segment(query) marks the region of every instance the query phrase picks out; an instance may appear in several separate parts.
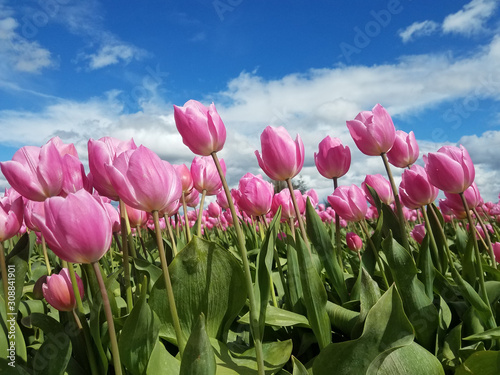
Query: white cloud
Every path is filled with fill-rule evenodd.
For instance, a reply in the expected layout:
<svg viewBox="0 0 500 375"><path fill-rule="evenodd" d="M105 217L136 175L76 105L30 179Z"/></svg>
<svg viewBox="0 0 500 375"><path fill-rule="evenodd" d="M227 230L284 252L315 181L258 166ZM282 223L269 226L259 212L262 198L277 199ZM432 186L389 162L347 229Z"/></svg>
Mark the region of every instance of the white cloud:
<svg viewBox="0 0 500 375"><path fill-rule="evenodd" d="M405 29L399 32L399 34L404 44L416 38L424 36L428 36L436 32L439 26L439 24L433 21L426 20L421 22L415 22L409 26Z"/></svg>
<svg viewBox="0 0 500 375"><path fill-rule="evenodd" d="M444 33L456 33L469 35L483 30L485 22L493 15L498 5L497 0L473 0L467 4L459 11L446 17L443 22L442 28Z"/></svg>
<svg viewBox="0 0 500 375"><path fill-rule="evenodd" d="M139 60L145 55L144 51L134 46L122 43L117 43L115 44L104 44L98 49L96 53L84 54L81 57L85 60L89 60L89 70L95 70L111 65L117 64L121 61L128 63L134 59Z"/></svg>

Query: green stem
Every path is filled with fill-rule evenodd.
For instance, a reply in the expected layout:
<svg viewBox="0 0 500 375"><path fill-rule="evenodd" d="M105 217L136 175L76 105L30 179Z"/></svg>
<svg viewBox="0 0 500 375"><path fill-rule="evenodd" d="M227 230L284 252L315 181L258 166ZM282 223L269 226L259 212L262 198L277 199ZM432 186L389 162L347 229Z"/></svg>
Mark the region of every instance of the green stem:
<svg viewBox="0 0 500 375"><path fill-rule="evenodd" d="M335 211L335 240L337 256L340 267L343 269L342 254L341 244L340 227L340 218L339 214ZM337 190L338 184L338 178L334 176L333 180L334 186L334 192L336 188Z"/></svg>
<svg viewBox="0 0 500 375"><path fill-rule="evenodd" d="M90 332L87 322L83 313L79 313L73 308L72 313L79 330L83 332L86 349L89 358L89 362L91 370L92 375L98 375L99 373L98 367L96 361L95 354L91 343L91 339Z"/></svg>
<svg viewBox="0 0 500 375"><path fill-rule="evenodd" d="M47 271L47 276L50 276L51 274L51 269L50 262L48 256L45 238L43 237L45 236L41 235L42 245L42 249L45 262Z"/></svg>
<svg viewBox="0 0 500 375"><path fill-rule="evenodd" d="M131 289L130 276L128 244L127 225L126 226L127 218L126 207L124 202L120 199L119 203L121 220L122 253L123 259L124 278L126 297L127 307L127 311L130 312L133 307L132 291Z"/></svg>
<svg viewBox="0 0 500 375"><path fill-rule="evenodd" d="M473 208L473 211L485 235L486 244L488 249L491 260L492 267L496 269L497 267L496 265L496 261L492 245L488 231L476 208Z"/></svg>
<svg viewBox="0 0 500 375"><path fill-rule="evenodd" d="M294 192L293 186L290 178L286 179L286 180L294 208L301 233L302 236L307 248L310 255L312 255L310 246L309 242L303 221L302 216L298 207L297 201Z"/></svg>
<svg viewBox="0 0 500 375"><path fill-rule="evenodd" d="M364 219L359 222L359 223L366 236L366 238L372 249L374 253L376 260L377 264L379 267L386 289L386 290L389 289L389 284L385 274L385 269L377 250L370 236L365 219Z"/></svg>
<svg viewBox="0 0 500 375"><path fill-rule="evenodd" d="M406 221L403 212L401 203L399 198L398 189L397 189L387 157L385 153L382 153L381 156L383 160L386 171L390 181L393 192L394 197L397 210L401 235L402 244L410 253L410 249L407 235L406 226Z"/></svg>
<svg viewBox="0 0 500 375"><path fill-rule="evenodd" d="M197 234L201 239L201 225L203 214L203 207L206 194L206 190L204 189L203 188L202 195L202 196L200 200L198 216L197 223Z"/></svg>
<svg viewBox="0 0 500 375"><path fill-rule="evenodd" d="M182 201L184 217L184 221L186 234L186 239L187 243L189 243L191 239L191 233L190 229L188 216L187 211L187 205L185 199L185 194L183 191L182 196Z"/></svg>
<svg viewBox="0 0 500 375"><path fill-rule="evenodd" d="M440 259L437 246L431 226L428 217L425 207L422 206L421 209L422 215L423 213L425 227L428 234L431 242L431 248L433 252L434 256L436 260L436 267L442 275L443 271L440 261Z"/></svg>
<svg viewBox="0 0 500 375"><path fill-rule="evenodd" d="M100 291L102 297L103 305L108 325L108 331L110 339L112 357L113 359L115 374L120 375L122 374L122 370L118 346L115 328L110 304L107 292L100 268L98 262L93 262L92 265L99 285Z"/></svg>
<svg viewBox="0 0 500 375"><path fill-rule="evenodd" d="M161 265L163 272L164 279L168 302L178 346L180 355L182 359L182 357L185 346L185 340L181 330L180 323L175 302L173 290L170 278L169 273L165 252L163 244L163 239L161 235L161 231L159 223L159 215L157 210L152 212L155 228L156 238L159 251Z"/></svg>
<svg viewBox="0 0 500 375"><path fill-rule="evenodd" d="M171 242L172 246L173 257L175 257L177 254L177 248L175 239L170 222L169 218L166 213L164 216L164 218Z"/></svg>
<svg viewBox="0 0 500 375"><path fill-rule="evenodd" d="M244 271L245 281L250 307L250 327L254 342L256 353L256 357L259 375L265 375L264 358L262 344L262 337L260 336L259 319L259 313L257 309L256 301L254 293L251 273L249 265L246 247L245 240L236 212L229 188L216 153L213 151L212 156L221 179L222 184L226 195L233 220L233 224L236 234Z"/></svg>
<svg viewBox="0 0 500 375"><path fill-rule="evenodd" d="M2 277L2 281L4 296L5 310L6 316L7 318L9 310L8 297L8 282L6 260L5 255L5 251L2 240L1 242L0 240L0 264Z"/></svg>

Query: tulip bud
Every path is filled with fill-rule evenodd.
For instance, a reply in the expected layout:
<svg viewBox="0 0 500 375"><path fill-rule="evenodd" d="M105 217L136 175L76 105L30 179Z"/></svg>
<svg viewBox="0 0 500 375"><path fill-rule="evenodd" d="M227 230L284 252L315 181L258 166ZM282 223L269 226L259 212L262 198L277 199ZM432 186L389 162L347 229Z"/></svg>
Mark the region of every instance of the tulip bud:
<svg viewBox="0 0 500 375"><path fill-rule="evenodd" d="M393 165L400 168L405 168L413 164L418 159L419 153L419 148L414 135L413 130L408 134L400 130L396 130L396 137L393 146L390 151L387 152L387 157L389 162Z"/></svg>
<svg viewBox="0 0 500 375"><path fill-rule="evenodd" d="M76 305L76 301L68 269L63 268L59 274L54 274L46 278L46 283L42 285L43 296L50 305L60 311L70 311L74 309ZM77 274L75 274L78 288L81 296L83 296L84 292L83 282Z"/></svg>
<svg viewBox="0 0 500 375"><path fill-rule="evenodd" d="M348 232L346 235L346 242L349 249L353 251L358 252L362 249L363 245L363 243L361 239L356 233L352 232Z"/></svg>

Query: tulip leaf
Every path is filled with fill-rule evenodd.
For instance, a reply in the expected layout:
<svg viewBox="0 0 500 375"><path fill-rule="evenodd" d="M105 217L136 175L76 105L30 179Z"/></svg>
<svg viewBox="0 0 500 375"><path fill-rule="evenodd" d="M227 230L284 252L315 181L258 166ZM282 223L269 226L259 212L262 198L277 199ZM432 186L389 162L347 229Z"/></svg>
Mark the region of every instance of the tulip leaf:
<svg viewBox="0 0 500 375"><path fill-rule="evenodd" d="M446 253L447 251L445 242L447 239L442 237L441 229L444 225L444 221L443 217L440 212L434 204L429 204L426 209L429 222L438 250L439 258L440 265L443 272L447 269L448 265L448 259ZM435 217L435 216L437 217L437 222Z"/></svg>
<svg viewBox="0 0 500 375"><path fill-rule="evenodd" d="M293 375L308 375L308 372L306 368L296 357L292 356L293 370Z"/></svg>
<svg viewBox="0 0 500 375"><path fill-rule="evenodd" d="M345 334L345 335L350 336L352 331L356 325L359 320L360 313L355 311L350 310L327 300L326 310L332 326L337 330L339 330Z"/></svg>
<svg viewBox="0 0 500 375"><path fill-rule="evenodd" d="M313 366L313 374L318 375L326 375L335 374L340 375L365 374L371 364L378 356L386 351L411 344L414 338L413 328L404 312L401 299L394 285L387 290L369 312L367 316L363 333L358 339L336 343L332 343L322 350L315 360Z"/></svg>
<svg viewBox="0 0 500 375"><path fill-rule="evenodd" d="M311 328L307 319L304 315L299 314L286 310L275 307L271 305L267 307L265 319L265 324L269 326L283 327L294 326L298 326L300 327ZM249 324L250 320L249 317L249 313L247 313L237 321L241 322L239 323Z"/></svg>
<svg viewBox="0 0 500 375"><path fill-rule="evenodd" d="M202 313L193 328L190 336L187 342L183 355L180 368L180 375L215 375L216 371L216 363L213 349L205 329L205 317Z"/></svg>
<svg viewBox="0 0 500 375"><path fill-rule="evenodd" d="M360 301L360 308L359 319L356 321L352 331L352 336L358 337L362 332L362 328L369 311L377 302L381 296L380 289L377 283L373 280L368 272L362 267L360 274L360 291L359 295Z"/></svg>
<svg viewBox="0 0 500 375"><path fill-rule="evenodd" d="M154 283L162 276L162 272L161 268L149 262L139 258L135 258L134 260L133 258L134 265L137 270L142 271L148 274L149 276L149 283L150 287L153 287Z"/></svg>
<svg viewBox="0 0 500 375"><path fill-rule="evenodd" d="M135 375L142 375L147 367L148 362L158 338L159 332L159 320L146 301L147 279L144 275L144 280L141 286L141 294L139 299L134 306L130 314L127 318L121 331L118 343L121 361L130 372Z"/></svg>
<svg viewBox="0 0 500 375"><path fill-rule="evenodd" d="M326 311L327 297L326 291L321 279L313 265L311 257L299 233L296 234L297 241L296 245L297 247L298 261L300 272L300 277L303 293L304 301L307 311L307 317L321 349L328 345L331 341L331 325L328 315Z"/></svg>
<svg viewBox="0 0 500 375"><path fill-rule="evenodd" d="M464 338L464 340L478 341L483 340L492 340L492 339L496 340L500 339L500 327L497 327L486 331L474 334Z"/></svg>
<svg viewBox="0 0 500 375"><path fill-rule="evenodd" d="M420 248L417 261L418 269L422 271L417 275L417 276L424 286L426 294L432 301L433 297L434 270L434 268L429 246L429 234L426 234Z"/></svg>
<svg viewBox="0 0 500 375"><path fill-rule="evenodd" d="M457 375L497 375L499 371L500 365L500 351L481 351L472 354L457 370L455 373Z"/></svg>
<svg viewBox="0 0 500 375"><path fill-rule="evenodd" d="M223 339L227 332L228 328L242 308L246 300L246 291L244 277L241 266L231 253L213 242L205 241L195 235L188 245L177 254L169 267L170 276L182 332L188 338L193 327L202 312L206 317L206 330L209 337ZM149 304L156 313L161 321L160 336L172 342L176 343L176 338L172 323L163 277L157 280L150 294Z"/></svg>
<svg viewBox="0 0 500 375"><path fill-rule="evenodd" d="M259 330L258 334L261 339L263 337L266 318L266 310L269 304L269 297L271 289L274 294L274 285L271 283L272 267L274 255L275 241L281 216L281 207L276 214L268 229L257 258L256 271L256 276L254 290L257 311L254 313L258 314Z"/></svg>
<svg viewBox="0 0 500 375"><path fill-rule="evenodd" d="M324 224L312 205L309 199L307 200L306 209L307 233L310 240L317 252L331 282L333 287L338 294L342 303L347 302L349 297L344 279L344 275L341 266L340 266L330 237Z"/></svg>
<svg viewBox="0 0 500 375"><path fill-rule="evenodd" d="M289 300L291 304L288 308L295 312L300 314L305 313L303 303L303 295L302 286L300 282L300 271L299 269L297 252L294 246L288 240L286 244L287 248L287 276L286 280L288 285L289 296Z"/></svg>
<svg viewBox="0 0 500 375"><path fill-rule="evenodd" d="M405 311L415 330L416 338L425 348L433 352L438 324L438 312L431 300L427 295L423 284L417 277L418 271L412 257L405 248L401 245L389 235L383 242L382 246L386 255L393 277L400 293Z"/></svg>
<svg viewBox="0 0 500 375"><path fill-rule="evenodd" d="M179 374L180 368L180 361L178 360L170 354L160 340L158 338L151 354L146 371L146 375L169 374L175 375Z"/></svg>

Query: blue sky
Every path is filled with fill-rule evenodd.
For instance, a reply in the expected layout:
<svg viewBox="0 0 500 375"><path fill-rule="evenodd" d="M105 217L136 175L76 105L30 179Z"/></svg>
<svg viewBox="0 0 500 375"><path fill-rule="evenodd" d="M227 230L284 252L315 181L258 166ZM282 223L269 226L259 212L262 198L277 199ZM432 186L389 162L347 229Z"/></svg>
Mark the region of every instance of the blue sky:
<svg viewBox="0 0 500 375"><path fill-rule="evenodd" d="M398 129L415 132L423 153L435 151L444 144L465 144L476 164L478 185L485 199L497 201L500 188L500 163L497 152L500 142L500 22L498 1L486 0L459 1L401 0L371 1L297 1L280 2L237 0L181 1L104 1L88 0L0 1L0 160L7 160L23 145L41 145L55 135L75 144L85 164L87 139L108 135L124 139L132 137L173 163L190 163L193 156L182 143L173 123L172 104L181 105L189 99L197 99L207 104L214 101L227 127L228 141L221 155L227 160L229 181L234 185L245 172L262 173L252 152L260 147L259 136L266 125L284 125L293 136L300 134L306 146L306 162L302 175L306 183L324 196L331 193L331 183L321 178L314 168L313 155L325 135L337 136L352 148L353 166L342 184L360 183L367 173L385 173L379 159L367 157L358 152L349 135L344 122L380 103L389 110ZM0 175L0 188L7 185Z"/></svg>

